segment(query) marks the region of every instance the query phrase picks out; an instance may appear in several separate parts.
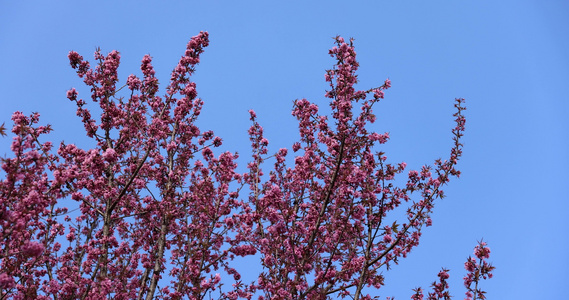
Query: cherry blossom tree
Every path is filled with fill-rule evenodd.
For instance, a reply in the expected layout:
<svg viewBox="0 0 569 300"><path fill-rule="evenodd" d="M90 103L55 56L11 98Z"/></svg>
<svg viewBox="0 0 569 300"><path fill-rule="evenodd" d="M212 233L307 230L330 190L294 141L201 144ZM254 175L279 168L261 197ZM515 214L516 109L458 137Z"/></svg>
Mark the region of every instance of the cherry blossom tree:
<svg viewBox="0 0 569 300"><path fill-rule="evenodd" d="M196 86L191 77L209 40L207 31L191 38L161 97L150 55L143 57L141 66L142 78L130 74L123 86L118 85L119 52L113 51L104 56L99 49L95 53L95 68L76 52L69 52L70 65L90 90L90 100L81 99L76 88L67 91L67 98L77 106L77 112L93 145L89 150L64 141L56 148L45 137L53 128L39 125L39 114L13 113L11 156L2 159L3 178L0 184L0 299L333 299L337 298L370 299L381 291L384 273L419 244L422 229L433 224L430 217L437 200L444 196L442 187L461 173L455 167L462 153L460 139L464 132L463 99L456 99L455 127L450 157L404 174L406 163L389 163L380 146L389 140L389 134L373 132L370 125L376 120L372 107L383 98L391 84L388 79L380 86L366 90L356 90L358 64L353 42L338 37L329 53L337 62L324 76L330 87L325 96L330 102L331 116L320 114L318 106L304 99L295 100L292 114L299 122L299 140L289 149L282 148L272 155L254 111L250 111L251 158L242 172L238 171L238 153L217 151L223 141L211 131L203 131L195 124L204 103L197 95ZM466 299L485 299L479 285L481 280L491 277L494 268L486 262L491 252L483 241L475 249L475 257L466 260ZM237 256L258 262L259 274L254 282L244 282L233 263ZM442 269L427 299L450 299L447 282L448 270ZM405 219L393 221L390 212L405 211ZM417 287L411 299L424 299L423 290ZM89 105L97 105L101 116L95 117Z"/></svg>

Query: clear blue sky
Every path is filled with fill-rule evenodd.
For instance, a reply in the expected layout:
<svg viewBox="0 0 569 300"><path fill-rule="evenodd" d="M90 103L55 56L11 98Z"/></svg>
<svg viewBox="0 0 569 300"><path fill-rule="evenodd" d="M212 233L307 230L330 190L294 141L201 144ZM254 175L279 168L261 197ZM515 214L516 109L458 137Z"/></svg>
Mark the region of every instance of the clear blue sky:
<svg viewBox="0 0 569 300"><path fill-rule="evenodd" d="M224 149L247 153L248 108L256 110L273 150L291 145L297 136L296 124L290 113L293 99L306 98L324 107L324 71L334 62L327 54L335 36L354 37L360 68L361 89L379 85L389 76L393 86L377 109L377 131L390 131L392 139L385 147L391 162L406 161L411 169L448 155L451 146L452 106L454 97L466 97L468 105L464 155L459 165L464 175L447 188L447 197L437 205L433 226L424 231L422 243L410 256L386 274L386 286L379 291L380 295L408 299L414 286L428 287L442 266L451 269L451 292L458 300L463 298L463 264L478 239L485 238L492 250L491 260L497 268L494 278L483 285L491 299L565 299L569 273L568 194L569 144L569 1L479 1L195 1L51 1L0 1L0 122L9 123L12 111L40 112L44 122L54 126L53 141L81 142L82 127L75 113L75 106L65 98L66 90L76 86L84 99L89 96L68 63L67 54L72 49L90 59L95 48L100 47L106 52L116 49L123 55L120 73L123 82L130 73L139 74L140 59L147 53L153 56L159 80L165 83L190 37L203 30L209 31L211 43L204 54L195 77L199 95L206 101L200 124L213 130L225 140ZM8 152L10 139L0 139L0 155Z"/></svg>

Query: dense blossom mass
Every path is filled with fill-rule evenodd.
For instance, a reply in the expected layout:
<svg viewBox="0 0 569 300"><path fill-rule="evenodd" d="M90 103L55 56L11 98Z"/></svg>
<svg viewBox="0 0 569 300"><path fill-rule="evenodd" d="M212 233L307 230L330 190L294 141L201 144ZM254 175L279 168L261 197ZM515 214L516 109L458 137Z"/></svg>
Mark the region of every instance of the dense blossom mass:
<svg viewBox="0 0 569 300"><path fill-rule="evenodd" d="M330 87L324 96L330 100L331 116L320 114L318 105L305 99L295 100L292 114L298 121L299 138L288 151L285 147L269 155L268 141L254 111L250 111L251 156L243 171L237 172L238 153L218 151L223 139L195 125L204 104L191 77L209 40L207 32L202 32L190 40L162 96L150 56L143 57L141 67L142 77L130 75L123 86L118 85L119 52L113 51L106 55L96 50L94 67L76 52L69 52L69 63L90 90L90 99L80 98L77 89L67 91L67 98L77 106L77 113L92 144L91 149L63 142L57 147L43 139L52 127L39 125L39 114L25 115L19 111L12 115L12 156L1 159L4 178L0 181L0 299L370 299L380 294L386 272L418 245L423 227L432 225L431 217L436 201L444 196L442 188L454 176L460 176L456 164L462 153L460 139L464 132L463 99L456 99L455 127L450 157L404 174L406 163L388 163L385 154L378 149L389 140L389 134L373 132L370 126L376 119L373 109L391 85L389 79L376 88L356 90L358 64L353 43L338 36L329 54L336 62L324 76ZM475 249L475 257L467 259L465 283L467 299L485 299L478 283L492 275L493 267L486 262L491 251L483 241ZM447 269L442 269L427 299L449 299ZM257 277L250 283L241 279L243 272L232 263L237 256L259 264ZM393 221L389 214L397 210L405 212L405 219ZM424 299L423 290L417 287L411 299ZM405 177L403 186L397 186L395 178Z"/></svg>

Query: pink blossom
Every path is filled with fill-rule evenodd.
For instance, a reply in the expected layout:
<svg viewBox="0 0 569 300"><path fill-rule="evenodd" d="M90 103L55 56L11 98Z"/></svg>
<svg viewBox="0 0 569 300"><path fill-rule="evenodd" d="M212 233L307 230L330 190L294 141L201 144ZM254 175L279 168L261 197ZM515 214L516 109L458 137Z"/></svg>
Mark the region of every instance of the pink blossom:
<svg viewBox="0 0 569 300"><path fill-rule="evenodd" d="M70 51L68 55L68 57L70 61L70 63L73 68L77 68L77 67L80 63L82 61L83 57L78 54L78 53L74 51Z"/></svg>
<svg viewBox="0 0 569 300"><path fill-rule="evenodd" d="M68 99L73 101L76 100L77 94L77 92L75 88L71 88L73 89L67 91L67 97Z"/></svg>
<svg viewBox="0 0 569 300"><path fill-rule="evenodd" d="M215 137L213 143L214 146L217 147L221 146L222 144L222 139L219 137Z"/></svg>
<svg viewBox="0 0 569 300"><path fill-rule="evenodd" d="M255 112L254 112L252 109L248 111L250 115L251 119L255 119L257 117Z"/></svg>
<svg viewBox="0 0 569 300"><path fill-rule="evenodd" d="M382 90L378 89L377 88L374 92L374 97L377 99L383 99L384 97L384 92Z"/></svg>
<svg viewBox="0 0 569 300"><path fill-rule="evenodd" d="M22 248L22 252L27 256L34 257L38 256L42 254L44 250L44 246L41 244L37 242L27 242Z"/></svg>
<svg viewBox="0 0 569 300"><path fill-rule="evenodd" d="M294 152L297 152L301 147L300 143L297 142L293 144L292 148Z"/></svg>
<svg viewBox="0 0 569 300"><path fill-rule="evenodd" d="M13 278L7 274L5 273L0 273L0 289L9 290L15 287L15 282Z"/></svg>
<svg viewBox="0 0 569 300"><path fill-rule="evenodd" d="M103 159L109 162L113 162L116 161L117 157L117 154L115 150L111 148L107 148L103 154Z"/></svg>
<svg viewBox="0 0 569 300"><path fill-rule="evenodd" d="M234 223L234 222L233 218L229 217L226 217L224 221L226 225L230 228L233 227Z"/></svg>
<svg viewBox="0 0 569 300"><path fill-rule="evenodd" d="M139 78L138 78L134 75L131 74L127 79L127 84L130 90L137 90L141 88L142 83Z"/></svg>

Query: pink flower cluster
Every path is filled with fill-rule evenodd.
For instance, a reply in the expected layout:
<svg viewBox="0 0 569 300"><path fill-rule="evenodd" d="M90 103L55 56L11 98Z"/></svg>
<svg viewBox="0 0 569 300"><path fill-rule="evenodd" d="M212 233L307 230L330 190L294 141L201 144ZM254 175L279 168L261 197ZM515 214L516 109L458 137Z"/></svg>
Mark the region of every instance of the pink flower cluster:
<svg viewBox="0 0 569 300"><path fill-rule="evenodd" d="M476 258L469 257L465 265L465 269L469 272L464 278L464 284L467 289L466 296L466 300L486 299L485 292L478 286L481 280L492 278L492 271L496 268L486 261L489 257L490 253L490 249L484 241L480 241L473 251Z"/></svg>

